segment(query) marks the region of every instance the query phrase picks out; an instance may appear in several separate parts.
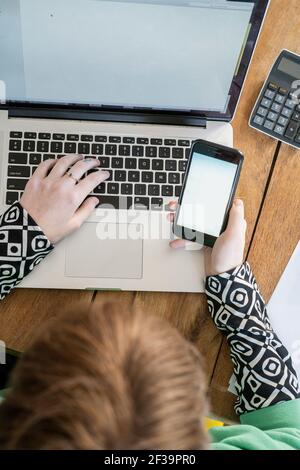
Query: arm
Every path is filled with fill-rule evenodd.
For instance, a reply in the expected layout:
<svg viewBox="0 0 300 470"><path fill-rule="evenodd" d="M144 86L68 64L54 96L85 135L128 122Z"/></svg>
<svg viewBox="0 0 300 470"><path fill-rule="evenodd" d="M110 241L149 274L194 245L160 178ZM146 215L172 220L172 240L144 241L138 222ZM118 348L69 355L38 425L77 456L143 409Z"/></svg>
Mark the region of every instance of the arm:
<svg viewBox="0 0 300 470"><path fill-rule="evenodd" d="M59 160L46 160L37 169L27 185L20 201L9 208L0 218L0 300L4 299L10 292L27 275L52 251L56 243L82 225L99 202L97 197L87 197L89 193L109 176L108 172L100 171L95 171L85 177L88 171L94 169L99 166L99 162L96 158L83 160L82 155L68 155Z"/></svg>

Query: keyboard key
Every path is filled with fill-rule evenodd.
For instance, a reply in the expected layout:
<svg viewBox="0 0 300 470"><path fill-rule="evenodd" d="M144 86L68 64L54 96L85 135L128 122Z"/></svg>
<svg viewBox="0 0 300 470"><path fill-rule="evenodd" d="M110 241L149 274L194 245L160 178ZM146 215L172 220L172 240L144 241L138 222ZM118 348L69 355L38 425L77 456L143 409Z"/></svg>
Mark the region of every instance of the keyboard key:
<svg viewBox="0 0 300 470"><path fill-rule="evenodd" d="M67 136L67 140L70 141L79 141L79 135L75 134L68 134Z"/></svg>
<svg viewBox="0 0 300 470"><path fill-rule="evenodd" d="M300 134L296 136L295 141L298 143L300 143Z"/></svg>
<svg viewBox="0 0 300 470"><path fill-rule="evenodd" d="M124 137L123 139L123 143L128 144L135 144L135 138L133 137Z"/></svg>
<svg viewBox="0 0 300 470"><path fill-rule="evenodd" d="M137 144L140 145L148 145L149 143L149 139L147 138L137 138Z"/></svg>
<svg viewBox="0 0 300 470"><path fill-rule="evenodd" d="M110 161L109 157L105 157L101 156L103 157L98 157L98 158L100 165L101 168L109 168L110 166Z"/></svg>
<svg viewBox="0 0 300 470"><path fill-rule="evenodd" d="M21 177L28 178L31 176L30 173L30 167L26 166L19 166L9 165L8 168L8 176L11 177Z"/></svg>
<svg viewBox="0 0 300 470"><path fill-rule="evenodd" d="M278 94L277 94L275 98L275 102L280 103L278 104L283 104L285 101L285 96Z"/></svg>
<svg viewBox="0 0 300 470"><path fill-rule="evenodd" d="M152 183L153 181L153 173L151 172L142 172L142 182L145 183Z"/></svg>
<svg viewBox="0 0 300 470"><path fill-rule="evenodd" d="M152 138L150 141L151 145L155 145L160 146L163 144L163 140L158 138Z"/></svg>
<svg viewBox="0 0 300 470"><path fill-rule="evenodd" d="M54 134L53 135L53 140L56 140L61 141L65 140L65 134L56 133Z"/></svg>
<svg viewBox="0 0 300 470"><path fill-rule="evenodd" d="M298 126L300 125L297 122L293 121L291 121L288 125L285 133L285 137L287 137L289 139L294 139L295 135L296 137Z"/></svg>
<svg viewBox="0 0 300 470"><path fill-rule="evenodd" d="M106 190L106 184L104 183L102 183L99 185L95 188L94 187L93 193L98 194L105 194Z"/></svg>
<svg viewBox="0 0 300 470"><path fill-rule="evenodd" d="M31 169L31 175L33 175L38 167L36 166L32 166Z"/></svg>
<svg viewBox="0 0 300 470"><path fill-rule="evenodd" d="M264 121L264 118L260 116L256 115L254 119L254 123L258 125L262 125Z"/></svg>
<svg viewBox="0 0 300 470"><path fill-rule="evenodd" d="M115 181L126 181L126 171L122 170L116 170L115 173Z"/></svg>
<svg viewBox="0 0 300 470"><path fill-rule="evenodd" d="M150 204L150 199L147 197L135 197L134 200L134 209L137 210L149 210Z"/></svg>
<svg viewBox="0 0 300 470"><path fill-rule="evenodd" d="M150 160L146 159L143 159L139 160L139 169L142 170L149 170L150 168Z"/></svg>
<svg viewBox="0 0 300 470"><path fill-rule="evenodd" d="M185 147L190 147L191 145L191 144L190 140L186 140L186 139L184 140L178 140L178 146Z"/></svg>
<svg viewBox="0 0 300 470"><path fill-rule="evenodd" d="M151 210L162 210L163 206L163 199L161 198L151 198Z"/></svg>
<svg viewBox="0 0 300 470"><path fill-rule="evenodd" d="M179 198L181 194L182 188L182 186L176 186L175 189L175 197Z"/></svg>
<svg viewBox="0 0 300 470"><path fill-rule="evenodd" d="M261 105L264 107L268 108L270 107L272 102L271 101L270 99L264 98L263 98L261 102Z"/></svg>
<svg viewBox="0 0 300 470"><path fill-rule="evenodd" d="M162 160L158 160L159 159L155 160L152 160L152 170L163 170L164 168L164 162Z"/></svg>
<svg viewBox="0 0 300 470"><path fill-rule="evenodd" d="M279 104L274 102L271 107L271 110L277 113L279 113L282 107L283 106ZM260 114L259 111L258 114ZM264 109L263 107L262 109ZM263 115L262 113L261 115Z"/></svg>
<svg viewBox="0 0 300 470"><path fill-rule="evenodd" d="M173 148L172 151L172 158L179 159L183 158L184 156L184 152L182 148Z"/></svg>
<svg viewBox="0 0 300 470"><path fill-rule="evenodd" d="M284 126L286 126L288 122L288 119L282 116L280 116L278 120L278 124Z"/></svg>
<svg viewBox="0 0 300 470"><path fill-rule="evenodd" d="M274 129L274 132L280 135L283 135L284 133L284 127L277 124Z"/></svg>
<svg viewBox="0 0 300 470"><path fill-rule="evenodd" d="M289 90L285 88L281 87L280 87L278 91L279 94L283 95L287 95Z"/></svg>
<svg viewBox="0 0 300 470"><path fill-rule="evenodd" d="M144 147L140 146L133 146L132 149L132 154L133 156L142 157L144 156Z"/></svg>
<svg viewBox="0 0 300 470"><path fill-rule="evenodd" d="M153 158L157 157L157 147L151 146L147 147L146 148L146 156L149 157Z"/></svg>
<svg viewBox="0 0 300 470"><path fill-rule="evenodd" d="M148 190L149 197L150 196L159 196L160 194L160 186L158 185L149 185Z"/></svg>
<svg viewBox="0 0 300 470"><path fill-rule="evenodd" d="M47 141L39 141L37 144L37 152L46 153L49 151L49 142ZM33 151L35 150L34 148L31 150L29 151Z"/></svg>
<svg viewBox="0 0 300 470"><path fill-rule="evenodd" d="M112 183L108 183L107 186L107 190L108 194L118 194L119 192L119 184L114 182Z"/></svg>
<svg viewBox="0 0 300 470"><path fill-rule="evenodd" d="M140 172L138 171L129 171L128 174L128 181L131 182L140 182Z"/></svg>
<svg viewBox="0 0 300 470"><path fill-rule="evenodd" d="M10 140L9 146L9 150L12 151L16 151L14 152L21 151L22 143L22 141L18 140Z"/></svg>
<svg viewBox="0 0 300 470"><path fill-rule="evenodd" d="M52 153L62 153L63 151L63 143L59 141L57 142L51 142L51 144L50 149Z"/></svg>
<svg viewBox="0 0 300 470"><path fill-rule="evenodd" d="M293 100L289 99L287 99L285 103L285 106L288 108L293 110L295 108L296 104L297 103Z"/></svg>
<svg viewBox="0 0 300 470"><path fill-rule="evenodd" d="M271 90L276 91L278 90L278 86L273 82L271 82L268 84L268 88Z"/></svg>
<svg viewBox="0 0 300 470"><path fill-rule="evenodd" d="M93 136L91 135L82 135L81 137L81 141L84 142L93 142Z"/></svg>
<svg viewBox="0 0 300 470"><path fill-rule="evenodd" d="M274 123L274 122L267 120L266 120L264 124L264 127L269 130L273 130L275 124Z"/></svg>
<svg viewBox="0 0 300 470"><path fill-rule="evenodd" d="M24 138L27 139L36 139L37 137L37 133L33 132L25 132L24 134Z"/></svg>
<svg viewBox="0 0 300 470"><path fill-rule="evenodd" d="M90 144L88 143L79 143L78 146L78 152L79 154L83 154L87 155L90 154ZM96 143L95 145L97 145Z"/></svg>
<svg viewBox="0 0 300 470"><path fill-rule="evenodd" d="M95 142L100 143L106 143L107 141L107 136L99 135L97 136L95 136Z"/></svg>
<svg viewBox="0 0 300 470"><path fill-rule="evenodd" d="M65 148L64 153L76 153L77 145L75 143L71 142L66 142L65 144Z"/></svg>
<svg viewBox="0 0 300 470"><path fill-rule="evenodd" d="M8 179L7 182L7 189L10 190L16 190L23 191L25 188L28 181L28 179Z"/></svg>
<svg viewBox="0 0 300 470"><path fill-rule="evenodd" d="M267 117L266 116L268 112L268 110L267 109L260 106L257 111L257 114L263 117ZM280 107L278 104L277 107L278 105L280 109ZM274 106L273 104L272 107Z"/></svg>
<svg viewBox="0 0 300 470"><path fill-rule="evenodd" d="M165 170L168 171L177 171L177 161L175 160L166 160L165 163ZM181 161L180 163L182 163Z"/></svg>
<svg viewBox="0 0 300 470"><path fill-rule="evenodd" d="M112 156L117 155L117 145L111 144L112 145L107 144L105 147L105 153L106 155L110 155Z"/></svg>
<svg viewBox="0 0 300 470"><path fill-rule="evenodd" d="M9 156L8 160L10 164L27 164L27 154L25 153L15 153L11 152L10 154L9 152Z"/></svg>
<svg viewBox="0 0 300 470"><path fill-rule="evenodd" d="M130 156L130 146L128 145L120 145L119 148L119 155L122 156Z"/></svg>
<svg viewBox="0 0 300 470"><path fill-rule="evenodd" d="M267 89L264 95L267 98L273 100L273 97L274 99L276 93L274 93L276 92L269 89Z"/></svg>
<svg viewBox="0 0 300 470"><path fill-rule="evenodd" d="M128 169L136 169L137 167L137 160L132 158L126 158L125 161L125 168Z"/></svg>
<svg viewBox="0 0 300 470"><path fill-rule="evenodd" d="M170 184L180 184L180 174L178 173L169 173L168 178L169 185Z"/></svg>
<svg viewBox="0 0 300 470"><path fill-rule="evenodd" d="M277 120L278 116L278 114L271 111L268 114L267 118L270 120L275 122Z"/></svg>
<svg viewBox="0 0 300 470"><path fill-rule="evenodd" d="M24 141L23 144L23 151L28 152L34 152L35 150L35 141L30 140L32 141L27 140L29 141Z"/></svg>
<svg viewBox="0 0 300 470"><path fill-rule="evenodd" d="M159 157L164 158L169 158L171 154L170 149L171 148L165 147L160 147L159 150Z"/></svg>
<svg viewBox="0 0 300 470"><path fill-rule="evenodd" d="M190 148L186 148L185 151L185 158L188 159L190 155L191 149Z"/></svg>
<svg viewBox="0 0 300 470"><path fill-rule="evenodd" d="M129 209L132 205L132 199L131 197L111 196L113 195L105 196L100 196L99 199L99 203L98 208L102 208L121 209Z"/></svg>
<svg viewBox="0 0 300 470"><path fill-rule="evenodd" d="M164 145L169 146L176 146L176 139L165 139L164 141Z"/></svg>
<svg viewBox="0 0 300 470"><path fill-rule="evenodd" d="M292 119L297 122L299 122L300 120L300 113L299 111L295 111L293 114Z"/></svg>
<svg viewBox="0 0 300 470"><path fill-rule="evenodd" d="M12 131L10 133L10 138L17 139L21 139L23 134L22 132Z"/></svg>
<svg viewBox="0 0 300 470"><path fill-rule="evenodd" d="M114 157L113 159L112 157L112 168L123 168L124 161L123 158L118 157Z"/></svg>
<svg viewBox="0 0 300 470"><path fill-rule="evenodd" d="M101 144L92 144L92 154L95 155L103 155L103 145Z"/></svg>
<svg viewBox="0 0 300 470"><path fill-rule="evenodd" d="M141 196L146 195L146 190L147 186L144 184L136 184L134 188L134 191L135 195Z"/></svg>
<svg viewBox="0 0 300 470"><path fill-rule="evenodd" d="M110 136L109 138L109 142L112 143L121 143L121 137L117 136Z"/></svg>
<svg viewBox="0 0 300 470"><path fill-rule="evenodd" d="M18 201L19 200L19 196L18 192L7 192L6 197L6 203L7 205L11 205Z"/></svg>
<svg viewBox="0 0 300 470"><path fill-rule="evenodd" d="M133 192L133 185L128 183L125 183L121 184L121 193L124 195L131 195Z"/></svg>
<svg viewBox="0 0 300 470"><path fill-rule="evenodd" d="M30 154L29 161L30 164L33 165L39 165L41 163L42 159L42 158L41 154Z"/></svg>
<svg viewBox="0 0 300 470"><path fill-rule="evenodd" d="M179 171L184 172L186 171L187 163L186 161L180 161L179 164Z"/></svg>
<svg viewBox="0 0 300 470"><path fill-rule="evenodd" d="M157 172L156 174L155 172L155 181L156 183L160 183L162 184L166 183L166 173L161 173Z"/></svg>
<svg viewBox="0 0 300 470"><path fill-rule="evenodd" d="M284 107L281 112L282 115L288 118L290 118L292 114L292 110L291 110L288 108Z"/></svg>
<svg viewBox="0 0 300 470"><path fill-rule="evenodd" d="M42 140L50 140L51 138L51 134L49 133L39 133L38 136L39 139Z"/></svg>

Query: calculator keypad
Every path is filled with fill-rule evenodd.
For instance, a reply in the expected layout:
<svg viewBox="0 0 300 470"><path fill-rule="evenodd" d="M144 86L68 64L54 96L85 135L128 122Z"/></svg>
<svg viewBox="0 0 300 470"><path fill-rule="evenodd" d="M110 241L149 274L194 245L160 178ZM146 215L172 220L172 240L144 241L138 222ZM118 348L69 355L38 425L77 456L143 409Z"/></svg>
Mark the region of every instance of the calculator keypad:
<svg viewBox="0 0 300 470"><path fill-rule="evenodd" d="M280 87L276 83L270 82L268 84L261 94L256 107L253 113L250 121L253 126L273 137L279 139L296 146L300 148L300 105L296 103L288 89Z"/></svg>

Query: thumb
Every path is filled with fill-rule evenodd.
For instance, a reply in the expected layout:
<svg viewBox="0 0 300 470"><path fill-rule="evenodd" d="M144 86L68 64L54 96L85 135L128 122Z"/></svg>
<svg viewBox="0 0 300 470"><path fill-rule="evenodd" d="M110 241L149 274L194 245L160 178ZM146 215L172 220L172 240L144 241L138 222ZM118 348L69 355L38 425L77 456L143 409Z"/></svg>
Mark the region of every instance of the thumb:
<svg viewBox="0 0 300 470"><path fill-rule="evenodd" d="M98 198L94 197L90 197L85 200L77 210L74 215L72 219L71 224L78 228L83 224L86 219L88 219L88 218L99 203L99 202Z"/></svg>
<svg viewBox="0 0 300 470"><path fill-rule="evenodd" d="M228 223L226 230L226 232L228 231L233 232L244 233L246 228L246 223L244 217L244 205L242 200L237 198L234 202L232 207L230 211Z"/></svg>

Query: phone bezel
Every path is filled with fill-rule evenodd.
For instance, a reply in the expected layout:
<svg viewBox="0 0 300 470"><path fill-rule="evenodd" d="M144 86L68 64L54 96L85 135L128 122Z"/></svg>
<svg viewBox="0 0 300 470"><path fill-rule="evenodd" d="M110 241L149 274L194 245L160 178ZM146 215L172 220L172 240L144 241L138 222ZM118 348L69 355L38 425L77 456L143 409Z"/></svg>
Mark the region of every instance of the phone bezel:
<svg viewBox="0 0 300 470"><path fill-rule="evenodd" d="M218 237L205 233L199 232L193 229L190 229L177 224L179 213L190 170L192 160L194 153L200 153L204 155L224 161L226 161L237 164L237 169L226 208L220 234L226 229L229 214L233 201L239 180L244 158L243 154L239 151L235 149L211 142L200 139L194 142L191 149L181 192L178 202L178 206L173 225L173 233L177 236L191 241L191 237L184 237L185 233L193 234L195 235L193 240L203 240L203 245L211 247L213 246Z"/></svg>

